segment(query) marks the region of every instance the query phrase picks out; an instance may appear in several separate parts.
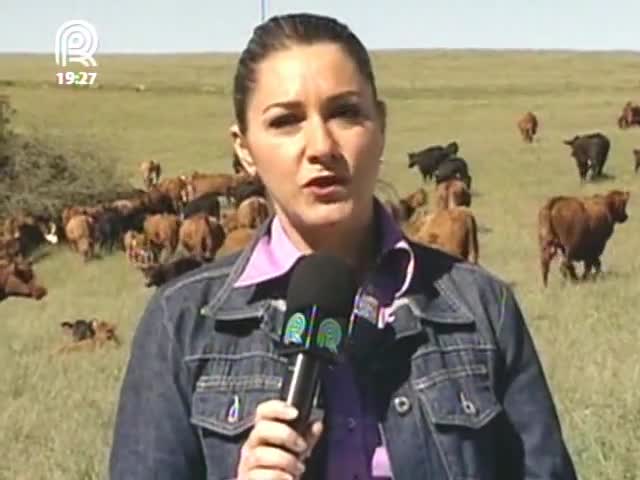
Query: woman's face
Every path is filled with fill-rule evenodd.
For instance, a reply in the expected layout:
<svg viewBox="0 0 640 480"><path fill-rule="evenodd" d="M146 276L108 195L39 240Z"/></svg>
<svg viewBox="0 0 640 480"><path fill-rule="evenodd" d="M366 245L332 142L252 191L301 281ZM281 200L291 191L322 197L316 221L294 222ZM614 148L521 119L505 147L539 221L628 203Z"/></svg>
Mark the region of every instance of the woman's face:
<svg viewBox="0 0 640 480"><path fill-rule="evenodd" d="M312 45L296 45L268 56L258 67L255 88L247 103L247 131L243 138L235 129L238 154L250 171L257 172L267 187L278 211L295 227L316 227L348 222L354 225L369 222L372 206L372 199L384 144L383 113L375 101L370 87L348 55L337 44L319 43Z"/></svg>

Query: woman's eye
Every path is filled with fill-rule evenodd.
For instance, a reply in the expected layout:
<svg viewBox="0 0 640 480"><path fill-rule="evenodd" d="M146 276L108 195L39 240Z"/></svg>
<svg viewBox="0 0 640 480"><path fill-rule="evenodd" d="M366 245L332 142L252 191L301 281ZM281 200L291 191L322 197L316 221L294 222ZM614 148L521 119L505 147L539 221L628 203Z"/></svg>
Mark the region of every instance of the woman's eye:
<svg viewBox="0 0 640 480"><path fill-rule="evenodd" d="M294 125L300 121L299 116L294 114L284 114L278 116L274 118L269 122L269 126L276 129L290 126Z"/></svg>
<svg viewBox="0 0 640 480"><path fill-rule="evenodd" d="M350 119L355 119L361 117L361 110L358 105L350 104L342 105L336 108L334 112L334 117L340 117Z"/></svg>

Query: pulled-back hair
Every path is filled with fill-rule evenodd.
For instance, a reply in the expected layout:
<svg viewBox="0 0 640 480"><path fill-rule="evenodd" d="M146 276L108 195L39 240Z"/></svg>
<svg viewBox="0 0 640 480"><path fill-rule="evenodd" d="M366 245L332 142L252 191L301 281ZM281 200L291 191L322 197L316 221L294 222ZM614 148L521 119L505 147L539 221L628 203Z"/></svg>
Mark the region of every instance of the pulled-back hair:
<svg viewBox="0 0 640 480"><path fill-rule="evenodd" d="M370 85L375 100L377 100L377 92L374 77L368 52L356 35L345 25L333 18L321 15L302 13L295 13L272 17L255 28L253 34L239 59L234 79L234 91L233 98L236 121L241 132L246 134L247 126L247 104L256 82L256 71L260 63L271 54L288 48L295 45L309 45L321 42L327 42L334 43L342 47L348 56L352 59L361 75Z"/></svg>

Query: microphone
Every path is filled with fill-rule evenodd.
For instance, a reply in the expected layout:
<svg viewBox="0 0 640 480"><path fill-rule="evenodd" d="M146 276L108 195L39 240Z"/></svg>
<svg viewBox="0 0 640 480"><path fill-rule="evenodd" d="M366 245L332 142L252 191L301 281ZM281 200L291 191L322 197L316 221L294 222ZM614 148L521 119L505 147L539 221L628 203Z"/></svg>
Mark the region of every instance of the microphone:
<svg viewBox="0 0 640 480"><path fill-rule="evenodd" d="M289 282L286 301L287 305L281 338L281 351L284 356L294 357L294 369L282 386L281 399L298 410L299 414L290 424L299 434L303 432L308 422L313 402L318 390L321 364L335 364L343 359L346 342L350 332L350 319L357 288L355 274L349 266L341 259L332 255L314 253L303 257L294 265Z"/></svg>

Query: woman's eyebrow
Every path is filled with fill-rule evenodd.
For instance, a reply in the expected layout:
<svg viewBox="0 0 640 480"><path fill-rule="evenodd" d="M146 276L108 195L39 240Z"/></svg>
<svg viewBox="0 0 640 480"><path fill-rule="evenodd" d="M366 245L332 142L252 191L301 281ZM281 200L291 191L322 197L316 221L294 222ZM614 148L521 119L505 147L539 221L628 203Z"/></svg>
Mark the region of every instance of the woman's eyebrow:
<svg viewBox="0 0 640 480"><path fill-rule="evenodd" d="M357 100L361 98L360 92L353 90L348 90L336 94L329 97L323 101L324 104L331 105L338 103L344 100ZM281 101L270 104L263 109L263 114L273 108L280 108L290 110L298 109L303 106L303 102L296 100L291 100L287 101Z"/></svg>

